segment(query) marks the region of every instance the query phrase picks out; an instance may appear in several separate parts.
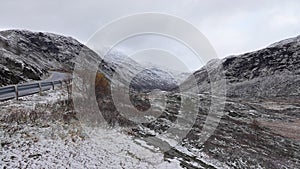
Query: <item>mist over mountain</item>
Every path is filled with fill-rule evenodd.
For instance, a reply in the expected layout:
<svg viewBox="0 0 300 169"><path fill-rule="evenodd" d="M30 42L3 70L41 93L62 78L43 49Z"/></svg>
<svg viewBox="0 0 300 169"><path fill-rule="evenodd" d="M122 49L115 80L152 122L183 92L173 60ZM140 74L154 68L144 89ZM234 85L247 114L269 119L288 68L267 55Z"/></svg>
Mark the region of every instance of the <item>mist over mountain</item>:
<svg viewBox="0 0 300 169"><path fill-rule="evenodd" d="M76 57L88 56L92 56L97 59L102 60L99 56L87 47L71 37L66 37L50 33L34 32L23 30L9 30L0 32L0 50L1 54L0 67L1 78L0 81L0 85L16 84L22 82L33 80L39 80L48 75L49 70L56 69L69 71L73 70ZM139 73L146 68L133 60L121 54L114 52L104 59L108 63L110 68L101 66L102 71L107 73L111 69L116 69L118 76L117 80L123 83L131 83L130 80L138 73ZM135 87L140 89L143 87L139 87L134 83L143 83L144 87L157 88L164 90L170 90L176 87L177 83L174 77L167 72L157 67L156 68L145 70L145 74L138 77L134 78L136 82L131 82ZM112 75L111 70L108 74Z"/></svg>
<svg viewBox="0 0 300 169"><path fill-rule="evenodd" d="M115 50L108 53L103 59L108 63L110 67L112 67L117 75L113 80L118 81L114 83L121 83L125 84L131 88L135 90L144 91L148 92L157 89L167 91L173 90L174 88L178 88L180 82L187 78L189 74L184 72L175 71L149 63L142 63L144 64L139 63L127 56ZM101 56L101 52L97 52L100 54Z"/></svg>
<svg viewBox="0 0 300 169"><path fill-rule="evenodd" d="M64 70L72 73L77 57L89 57L99 61L96 77L90 81L96 85L95 93L99 109L110 127L117 126L126 127L126 131L139 140L146 140L147 148L154 146L151 151L163 150L167 147L173 147L164 153L164 160L177 160L181 167L188 168L299 168L300 160L299 128L300 116L300 36L278 42L260 50L235 56L230 56L220 60L216 59L210 61L203 67L196 71L182 83L180 83L184 76L179 72L174 72L152 65L142 65L118 52L113 52L103 58L98 54L73 38L50 33L34 32L22 30L0 31L0 86L38 80L49 76L49 70ZM4 133L10 133L9 137L3 136L6 144L0 143L10 151L14 152L16 146L10 146L9 140L15 137L22 140L17 134L13 136L11 125L17 132L21 126L15 126L14 119L19 113L12 114L3 107L3 113L0 118ZM220 121L210 137L203 145L198 143L202 135L202 131L213 103L215 104L217 114L221 114ZM44 114L38 116L56 119L60 117L69 130L73 130L74 125L79 128L78 119L72 117L78 115L71 105L66 109L62 108L59 114ZM125 109L117 109L111 94L111 86L115 84L128 87L133 90L130 94L130 103L117 102ZM150 122L137 123L126 118L121 111L147 110L153 105L159 116L147 113ZM213 85L225 79L225 85L226 97L215 95ZM98 113L87 114L90 107L85 107L84 113L80 116L87 115L91 120L91 124L99 125ZM171 145L181 132L187 130L186 124L193 123L185 137L175 146ZM35 126L39 129L49 126L32 121L23 128L30 130L30 126ZM83 100L83 105L93 99L83 89L86 98L80 95L75 96ZM194 120L185 117L192 112L197 112ZM68 159L70 154L62 151L63 160ZM168 133L168 140L161 139L160 134ZM120 89L118 94L128 93L128 90ZM63 120L70 118L74 120L72 124ZM51 121L45 120L41 123L55 124ZM74 99L61 101L71 104ZM83 80L89 72L83 71ZM28 119L26 115L17 117L23 119ZM167 131L176 125L176 130ZM118 99L126 98L121 94ZM216 120L217 116L212 116L211 119ZM78 155L78 159L83 159L82 155ZM19 160L11 157L10 161ZM198 107L190 106L197 103ZM208 129L214 126L208 124ZM64 144L57 144L58 148ZM181 108L187 106L188 110ZM191 93L185 93L186 89ZM139 116L145 112L139 112ZM128 105L133 104L133 108ZM39 157L45 155L41 153ZM191 82L195 79L196 83ZM165 96L163 100L161 96Z"/></svg>

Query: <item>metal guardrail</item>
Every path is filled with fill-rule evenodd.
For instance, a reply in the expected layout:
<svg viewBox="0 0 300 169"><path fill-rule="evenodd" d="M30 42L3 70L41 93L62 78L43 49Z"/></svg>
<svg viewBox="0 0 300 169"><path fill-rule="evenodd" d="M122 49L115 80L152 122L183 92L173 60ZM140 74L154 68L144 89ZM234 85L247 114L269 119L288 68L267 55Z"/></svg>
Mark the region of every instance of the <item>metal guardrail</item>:
<svg viewBox="0 0 300 169"><path fill-rule="evenodd" d="M17 99L20 97L31 95L52 89L54 90L56 85L57 87L59 84L62 88L63 82L67 83L65 82L71 81L71 79L68 80L50 81L43 82L39 82L27 84L23 84L7 86L3 87L0 88L0 101L3 101L13 99Z"/></svg>

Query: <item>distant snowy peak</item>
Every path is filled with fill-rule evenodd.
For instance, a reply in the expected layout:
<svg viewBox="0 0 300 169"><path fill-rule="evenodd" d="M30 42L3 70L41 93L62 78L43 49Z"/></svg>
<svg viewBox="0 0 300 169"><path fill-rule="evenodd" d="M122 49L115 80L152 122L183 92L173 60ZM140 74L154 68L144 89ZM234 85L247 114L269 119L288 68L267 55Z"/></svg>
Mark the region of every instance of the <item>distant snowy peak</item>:
<svg viewBox="0 0 300 169"><path fill-rule="evenodd" d="M118 75L119 81L120 81L138 90L151 90L155 89L166 90L171 90L179 86L179 76L182 80L183 75L178 72L177 73L171 72L165 69L158 66L141 64L132 59L118 51L113 51L115 52L111 52L104 57L104 59L107 63L113 67Z"/></svg>

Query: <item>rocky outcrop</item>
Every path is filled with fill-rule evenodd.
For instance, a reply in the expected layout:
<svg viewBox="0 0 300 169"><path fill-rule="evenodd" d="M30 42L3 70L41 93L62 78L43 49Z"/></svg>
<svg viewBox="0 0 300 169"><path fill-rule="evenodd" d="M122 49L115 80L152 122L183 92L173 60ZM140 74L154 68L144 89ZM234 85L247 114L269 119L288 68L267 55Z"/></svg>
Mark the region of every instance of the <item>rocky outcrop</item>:
<svg viewBox="0 0 300 169"><path fill-rule="evenodd" d="M35 80L39 80L48 73L48 70L53 69L70 70L73 68L74 62L75 57L81 52L88 54L93 52L88 49L82 44L76 40L70 37L66 37L50 33L34 32L22 30L8 30L6 31L0 31L0 85L14 84L26 81Z"/></svg>
<svg viewBox="0 0 300 169"><path fill-rule="evenodd" d="M200 93L205 92L209 92L212 90L210 84L211 81L218 81L221 77L227 80L227 96L232 97L246 97L250 98L257 97L296 97L300 96L300 36L293 38L276 43L264 49L236 56L230 56L218 61L216 60L212 61L204 67L194 73L194 76L197 80ZM181 85L187 87L192 87L190 82L187 81ZM208 75L208 70L215 72Z"/></svg>

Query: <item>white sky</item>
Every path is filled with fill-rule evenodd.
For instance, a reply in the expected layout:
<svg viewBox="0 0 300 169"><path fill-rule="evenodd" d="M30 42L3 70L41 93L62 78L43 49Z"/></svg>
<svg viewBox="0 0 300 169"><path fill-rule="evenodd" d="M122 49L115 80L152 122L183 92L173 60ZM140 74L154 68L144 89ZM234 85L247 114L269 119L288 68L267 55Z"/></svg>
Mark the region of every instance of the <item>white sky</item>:
<svg viewBox="0 0 300 169"><path fill-rule="evenodd" d="M145 12L161 12L177 16L186 20L198 28L208 39L216 50L219 57L224 57L233 54L237 54L262 48L274 42L290 37L296 36L300 34L300 0L294 0L222 0L125 0L83 0L79 1L73 0L9 0L7 1L1 0L0 21L0 29L27 29L37 31L41 31L52 32L74 37L85 44L92 34L104 25L116 18L136 13Z"/></svg>

